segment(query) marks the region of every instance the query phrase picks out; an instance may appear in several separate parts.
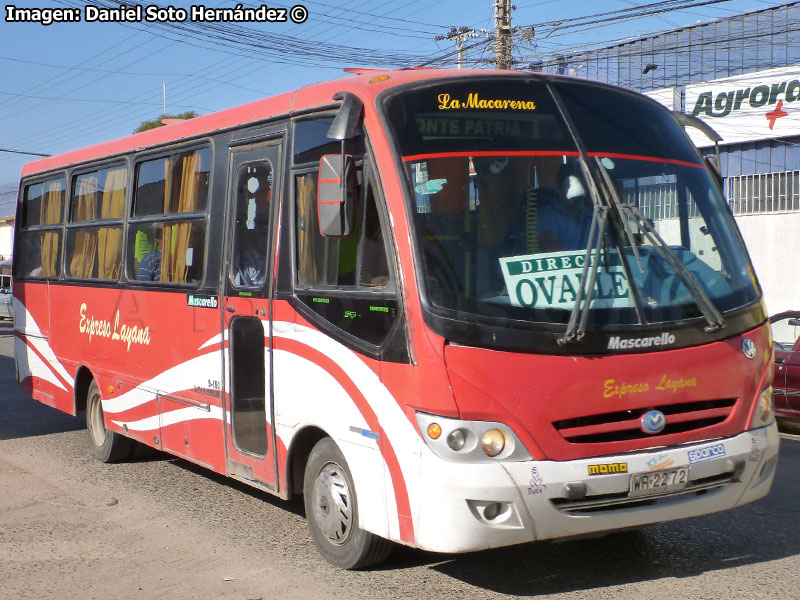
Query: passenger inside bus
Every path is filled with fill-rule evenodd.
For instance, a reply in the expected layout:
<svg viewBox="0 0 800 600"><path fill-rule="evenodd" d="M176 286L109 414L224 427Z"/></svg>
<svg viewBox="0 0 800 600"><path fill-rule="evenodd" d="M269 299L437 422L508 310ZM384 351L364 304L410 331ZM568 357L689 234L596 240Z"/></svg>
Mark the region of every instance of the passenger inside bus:
<svg viewBox="0 0 800 600"><path fill-rule="evenodd" d="M161 275L162 248L163 238L163 224L158 223L155 228L154 237L156 248L143 256L138 265L137 279L141 281L161 281Z"/></svg>
<svg viewBox="0 0 800 600"><path fill-rule="evenodd" d="M240 235L238 252L235 258L234 271L234 284L238 286L260 286L265 280L265 269L267 240L266 223L264 230L246 231Z"/></svg>

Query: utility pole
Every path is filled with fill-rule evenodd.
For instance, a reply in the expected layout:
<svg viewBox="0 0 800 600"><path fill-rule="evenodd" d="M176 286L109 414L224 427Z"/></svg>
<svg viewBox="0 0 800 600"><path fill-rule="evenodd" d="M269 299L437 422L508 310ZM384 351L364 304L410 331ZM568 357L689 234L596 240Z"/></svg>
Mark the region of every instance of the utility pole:
<svg viewBox="0 0 800 600"><path fill-rule="evenodd" d="M511 0L495 0L495 26L497 39L495 44L496 68L508 70L511 69L512 62L511 45L512 36L511 17Z"/></svg>
<svg viewBox="0 0 800 600"><path fill-rule="evenodd" d="M468 38L475 38L479 36L478 32L470 28L461 26L460 28L452 27L449 33L445 35L436 36L436 41L448 40L455 41L458 52L458 69L462 69L464 60L464 46Z"/></svg>
<svg viewBox="0 0 800 600"><path fill-rule="evenodd" d="M511 4L511 0L493 0L495 12L495 27L494 31L486 29L475 30L469 27L451 27L449 33L436 36L437 41L447 40L455 42L458 54L458 69L463 68L465 56L465 46L467 39L484 36L494 42L488 46L489 51L494 50L495 56L494 62L497 69L511 70L513 64L512 51L512 41L515 36L519 36L521 41L527 44L532 42L534 34L533 27L523 30L511 26L511 12L516 8ZM479 59L478 62L491 62L491 59ZM480 44L466 45L467 49Z"/></svg>

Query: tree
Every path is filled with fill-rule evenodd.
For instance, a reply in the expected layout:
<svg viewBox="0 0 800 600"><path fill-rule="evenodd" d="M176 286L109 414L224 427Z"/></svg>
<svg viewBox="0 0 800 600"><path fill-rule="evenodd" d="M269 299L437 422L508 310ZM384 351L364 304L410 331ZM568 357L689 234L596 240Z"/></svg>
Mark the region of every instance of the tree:
<svg viewBox="0 0 800 600"><path fill-rule="evenodd" d="M156 119L143 122L133 133L137 133L160 127L165 125L164 120L186 120L199 116L195 111L188 111L184 113L175 115L163 115Z"/></svg>

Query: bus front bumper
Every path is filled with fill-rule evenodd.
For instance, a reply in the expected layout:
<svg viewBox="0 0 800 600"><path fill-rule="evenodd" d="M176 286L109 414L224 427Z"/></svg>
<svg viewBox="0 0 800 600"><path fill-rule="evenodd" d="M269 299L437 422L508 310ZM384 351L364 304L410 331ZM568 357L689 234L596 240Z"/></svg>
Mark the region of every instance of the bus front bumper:
<svg viewBox="0 0 800 600"><path fill-rule="evenodd" d="M562 462L536 461L481 464L459 464L446 461L430 453L425 454L415 519L418 547L438 552L465 552L540 540L574 537L618 530L722 511L759 499L768 493L775 473L779 441L777 426L773 424L732 437L655 451ZM673 481L668 487L652 487L655 477L642 477L648 473L662 473L661 481ZM683 487L680 481L686 474L687 467L689 476Z"/></svg>

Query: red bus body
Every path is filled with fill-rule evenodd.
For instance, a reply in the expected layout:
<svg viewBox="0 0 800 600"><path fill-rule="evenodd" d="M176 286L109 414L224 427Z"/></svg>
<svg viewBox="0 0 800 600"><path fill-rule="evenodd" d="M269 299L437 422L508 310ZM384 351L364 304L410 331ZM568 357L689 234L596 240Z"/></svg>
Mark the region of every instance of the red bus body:
<svg viewBox="0 0 800 600"><path fill-rule="evenodd" d="M380 93L413 84L491 74L423 70L365 74L310 86L294 92L27 164L22 173L21 204L28 185L60 175L67 183L59 244L68 238L75 175L95 166L124 166L128 171L125 216L119 219L130 253L134 170L141 160L195 144L211 148L209 195L204 252L207 265L196 285L144 286L132 279L128 261L112 281L89 281L66 273L73 268L63 253L58 272L46 277L14 274L15 344L20 384L34 399L72 415L84 410L92 381L101 396L106 429L288 498L303 491L304 473L313 447L323 438L333 439L347 463L358 505L357 528L385 539L434 551L459 552L631 527L731 508L767 494L777 459L777 433L771 414L753 425L772 376L770 331L760 300L744 311L750 327L682 347L653 348L658 333L620 334L647 349L604 354L531 352L449 339L426 318L425 295L403 167L378 106ZM344 91L361 99L375 194L387 230L392 288L399 309L390 331L401 357L387 360L385 351L366 352L331 335L310 309L331 301L312 288L300 310L298 284L281 284L283 273L293 273L294 238L288 235L301 174L292 169L292 128L297 121L336 113L335 95ZM235 169L262 146L272 151L272 200L268 275L264 294L232 293L226 274L230 247ZM232 426L231 393L234 362L231 323L245 317L264 326L266 446L261 453L241 445ZM500 424L506 444L498 459L483 455L475 439L479 461L442 458L432 437L430 422L447 432L450 420L483 434L477 423ZM688 485L662 494L632 493L631 476L688 466ZM644 410L660 410L673 429L667 434L641 433ZM17 258L23 251L24 219L17 218ZM252 330L236 331L239 346L252 344ZM394 311L396 305L376 300L367 310Z"/></svg>

